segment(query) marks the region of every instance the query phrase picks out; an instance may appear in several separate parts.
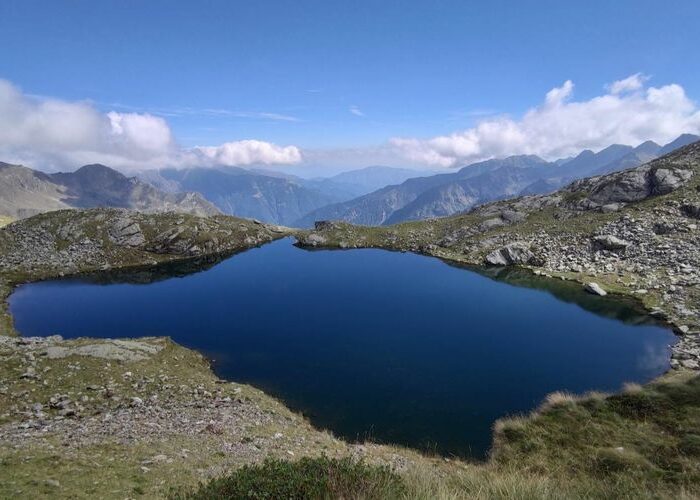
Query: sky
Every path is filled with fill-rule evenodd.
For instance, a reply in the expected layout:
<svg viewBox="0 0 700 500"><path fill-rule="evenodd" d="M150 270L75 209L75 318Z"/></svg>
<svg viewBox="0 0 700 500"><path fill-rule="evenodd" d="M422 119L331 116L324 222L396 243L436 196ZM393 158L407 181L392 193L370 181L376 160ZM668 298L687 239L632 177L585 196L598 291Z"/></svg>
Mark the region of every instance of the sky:
<svg viewBox="0 0 700 500"><path fill-rule="evenodd" d="M100 162L126 170L172 166L214 165L267 165L279 170L320 173L378 164L447 170L486 158L528 153L551 159L619 142L635 145L648 139L667 142L684 132L700 133L700 63L697 49L700 45L700 3L695 0L666 2L634 0L572 2L550 1L357 1L259 0L255 1L3 0L0 4L0 161L22 162L44 170L73 169L85 163Z"/></svg>

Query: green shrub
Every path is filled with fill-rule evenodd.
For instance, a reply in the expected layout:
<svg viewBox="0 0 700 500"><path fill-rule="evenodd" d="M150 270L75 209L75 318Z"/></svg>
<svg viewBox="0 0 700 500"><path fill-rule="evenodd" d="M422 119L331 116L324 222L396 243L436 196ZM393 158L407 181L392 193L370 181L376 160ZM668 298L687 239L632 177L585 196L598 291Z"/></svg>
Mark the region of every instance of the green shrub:
<svg viewBox="0 0 700 500"><path fill-rule="evenodd" d="M662 417L664 413L671 411L673 406L672 401L667 397L650 390L634 394L626 393L611 396L608 400L611 409L620 415L625 418L641 420Z"/></svg>
<svg viewBox="0 0 700 500"><path fill-rule="evenodd" d="M389 499L402 497L405 492L404 484L398 476L385 467L373 466L347 458L341 459L323 458L304 458L296 462L290 462L270 458L260 465L247 465L237 470L228 476L213 480L194 492L174 494L175 499L248 499L252 500L267 499L283 500L320 499Z"/></svg>

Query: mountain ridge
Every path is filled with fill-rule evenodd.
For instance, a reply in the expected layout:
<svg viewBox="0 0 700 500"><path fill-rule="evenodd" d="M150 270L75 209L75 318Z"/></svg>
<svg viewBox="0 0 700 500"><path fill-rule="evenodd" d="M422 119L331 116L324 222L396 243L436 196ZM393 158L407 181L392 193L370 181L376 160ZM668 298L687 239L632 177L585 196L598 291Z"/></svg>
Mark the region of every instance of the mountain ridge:
<svg viewBox="0 0 700 500"><path fill-rule="evenodd" d="M48 174L20 165L0 163L0 213L13 218L25 218L43 212L71 208L111 207L136 209L146 212L175 211L200 215L214 215L221 212L199 194L190 192L174 193L164 192L134 177L128 177L109 167L99 164L86 165L73 172L64 172Z"/></svg>
<svg viewBox="0 0 700 500"><path fill-rule="evenodd" d="M451 215L466 211L480 204L521 194L542 194L554 191L576 179L632 168L652 159L670 148L674 149L700 137L684 134L663 147L648 141L636 147L614 144L596 152L586 149L571 159L549 162L530 155L517 155L501 159L492 159L466 166L453 173L410 179L397 186L389 186L355 199L321 208L306 215L295 224L300 227L311 227L315 220L341 220L355 224L372 225L392 224L404 221Z"/></svg>

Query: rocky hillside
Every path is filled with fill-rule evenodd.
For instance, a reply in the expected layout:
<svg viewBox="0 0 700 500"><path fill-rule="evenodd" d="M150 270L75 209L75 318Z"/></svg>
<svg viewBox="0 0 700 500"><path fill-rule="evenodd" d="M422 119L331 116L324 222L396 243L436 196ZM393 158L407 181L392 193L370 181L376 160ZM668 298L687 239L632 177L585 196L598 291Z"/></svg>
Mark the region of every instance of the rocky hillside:
<svg viewBox="0 0 700 500"><path fill-rule="evenodd" d="M265 243L289 234L287 228L226 216L202 217L172 212L149 214L121 209L91 209L87 210L63 210L50 212L12 223L0 229L0 335L10 333L12 328L4 300L15 285L23 282L98 271L150 267L166 263L191 260L215 259Z"/></svg>
<svg viewBox="0 0 700 500"><path fill-rule="evenodd" d="M495 265L520 265L531 269L536 273L580 281L595 293L612 292L636 297L654 314L671 322L684 337L674 349L674 365L700 369L700 251L700 141L639 167L621 172L576 181L565 188L550 195L528 196L484 205L463 215L376 228L354 226L344 223L318 222L315 230L299 236L300 245L314 247L375 247L418 252L460 262Z"/></svg>
<svg viewBox="0 0 700 500"><path fill-rule="evenodd" d="M34 279L104 269L155 264L167 261L235 252L270 241L289 233L286 228L227 216L202 217L171 212L151 214L121 209L91 209L87 210L64 210L46 213L12 223L0 229L0 277L30 276Z"/></svg>
<svg viewBox="0 0 700 500"><path fill-rule="evenodd" d="M341 220L355 224L370 225L394 224L405 221L447 216L462 212L481 204L518 195L533 194L543 194L555 191L573 180L593 175L598 175L635 167L656 157L700 138L686 133L664 147L649 141L637 146L612 145L596 153L587 149L575 157L549 163L535 156L515 156L503 159L496 159L469 165L454 173L410 179L401 184L384 188L356 199L324 207L309 214L294 224L300 227L310 227L315 220Z"/></svg>
<svg viewBox="0 0 700 500"><path fill-rule="evenodd" d="M23 166L0 163L0 215L16 218L24 218L40 213L68 208L113 207L134 209L146 212L174 211L199 215L214 215L221 212L199 194L192 192L167 193L137 179L127 177L117 171L103 165L86 165L74 172L66 173L46 174Z"/></svg>

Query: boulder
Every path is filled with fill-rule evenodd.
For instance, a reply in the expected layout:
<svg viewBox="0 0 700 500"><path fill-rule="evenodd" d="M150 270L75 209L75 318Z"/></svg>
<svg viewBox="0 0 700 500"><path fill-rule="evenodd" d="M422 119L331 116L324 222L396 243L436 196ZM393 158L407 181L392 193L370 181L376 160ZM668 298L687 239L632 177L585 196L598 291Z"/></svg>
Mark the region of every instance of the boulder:
<svg viewBox="0 0 700 500"><path fill-rule="evenodd" d="M505 210L501 212L500 217L505 221L510 224L521 222L527 218L527 213L520 212L513 210Z"/></svg>
<svg viewBox="0 0 700 500"><path fill-rule="evenodd" d="M681 187L693 176L693 171L689 169L668 167L652 169L648 165L606 176L601 178L592 185L588 199L597 205L604 206L614 204L640 201L649 197L667 194Z"/></svg>
<svg viewBox="0 0 700 500"><path fill-rule="evenodd" d="M310 246L314 247L321 246L327 243L327 239L323 236L319 234L315 233L311 233L303 239L303 243Z"/></svg>
<svg viewBox="0 0 700 500"><path fill-rule="evenodd" d="M130 218L128 217L118 217L111 225L108 231L109 238L115 245L130 247L137 247L143 245L145 242L145 238L138 223Z"/></svg>
<svg viewBox="0 0 700 500"><path fill-rule="evenodd" d="M591 201L601 205L607 205L615 203L624 203L640 201L649 196L648 175L648 169L644 168L638 168L618 173L617 175L603 177L593 188L588 197Z"/></svg>
<svg viewBox="0 0 700 500"><path fill-rule="evenodd" d="M650 172L650 186L651 194L656 195L663 195L674 191L687 182L693 175L693 171L688 169L676 168L659 168Z"/></svg>
<svg viewBox="0 0 700 500"><path fill-rule="evenodd" d="M600 207L600 211L603 213L611 213L616 212L622 209L625 205L624 203L610 203L604 205Z"/></svg>
<svg viewBox="0 0 700 500"><path fill-rule="evenodd" d="M688 203L690 204L685 204L681 206L681 210L686 216L697 219L700 219L700 203Z"/></svg>
<svg viewBox="0 0 700 500"><path fill-rule="evenodd" d="M670 234L676 231L677 229L675 225L667 221L661 221L653 224L653 232L658 235L663 235Z"/></svg>
<svg viewBox="0 0 700 500"><path fill-rule="evenodd" d="M485 263L492 265L502 266L522 264L528 264L534 259L534 255L530 250L529 245L521 242L514 242L495 250L488 254L485 258Z"/></svg>
<svg viewBox="0 0 700 500"><path fill-rule="evenodd" d="M630 244L630 243L615 236L611 235L601 235L593 237L593 240L596 247L601 249L614 251L615 250L619 250L626 249Z"/></svg>
<svg viewBox="0 0 700 500"><path fill-rule="evenodd" d="M505 221L499 217L495 218L491 218L484 221L479 225L479 230L483 232L488 231L488 230L506 225Z"/></svg>
<svg viewBox="0 0 700 500"><path fill-rule="evenodd" d="M601 296L605 296L608 294L607 293L601 286L594 282L589 282L584 285L584 290L585 290L590 293L593 294Z"/></svg>

